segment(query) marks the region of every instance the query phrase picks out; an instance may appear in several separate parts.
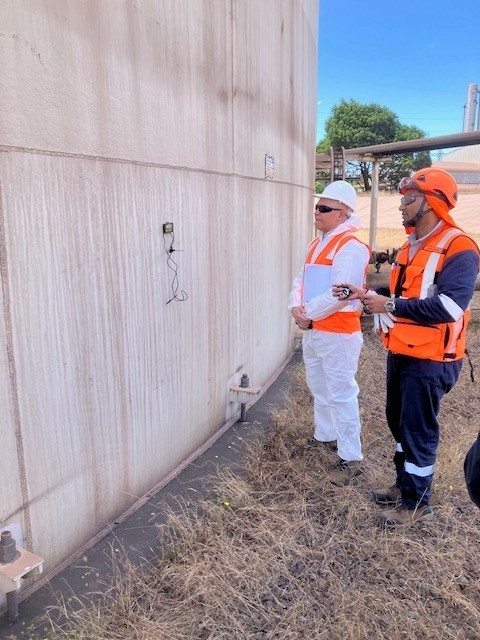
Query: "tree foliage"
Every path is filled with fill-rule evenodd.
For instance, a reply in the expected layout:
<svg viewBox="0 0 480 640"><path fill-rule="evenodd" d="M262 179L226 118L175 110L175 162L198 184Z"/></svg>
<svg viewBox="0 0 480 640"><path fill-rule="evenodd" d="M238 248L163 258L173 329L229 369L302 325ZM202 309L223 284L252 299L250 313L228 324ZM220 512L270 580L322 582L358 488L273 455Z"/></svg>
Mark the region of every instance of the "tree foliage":
<svg viewBox="0 0 480 640"><path fill-rule="evenodd" d="M317 144L317 153L325 152L331 147L338 150L342 147L350 149L360 147L425 137L426 133L417 127L405 125L400 123L396 114L388 108L375 103L367 104L362 104L353 100L347 101L343 100L332 109L332 113L325 125L326 137ZM393 155L391 162L380 163L380 180L388 184L391 188L395 188L401 178L420 168L432 165L429 152L408 153ZM371 162L349 162L346 171L347 175L361 179L365 190L371 190Z"/></svg>
<svg viewBox="0 0 480 640"><path fill-rule="evenodd" d="M410 175L418 169L431 166L431 159L429 151L420 151L420 152L401 154L393 154L391 163L382 163L380 167L380 181L386 183L392 188L396 188L400 181L405 176ZM395 139L395 141L413 140L425 137L425 133L417 127L399 124Z"/></svg>
<svg viewBox="0 0 480 640"><path fill-rule="evenodd" d="M343 100L335 106L325 125L326 136L331 146L337 150L341 147L352 148L390 142L394 140L398 120L395 114L387 108L374 103L370 104L361 104L353 100L347 102Z"/></svg>

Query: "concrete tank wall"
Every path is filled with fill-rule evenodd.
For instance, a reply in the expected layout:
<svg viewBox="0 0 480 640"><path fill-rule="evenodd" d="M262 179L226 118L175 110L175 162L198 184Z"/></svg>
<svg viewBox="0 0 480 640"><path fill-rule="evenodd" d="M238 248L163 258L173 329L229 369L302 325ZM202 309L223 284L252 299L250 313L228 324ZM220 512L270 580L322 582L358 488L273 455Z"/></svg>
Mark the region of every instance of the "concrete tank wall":
<svg viewBox="0 0 480 640"><path fill-rule="evenodd" d="M252 384L264 384L291 354L293 330L286 304L292 278L299 267L311 228L311 195L314 175L317 0L4 0L0 6L0 59L0 274L1 278L0 353L2 444L0 451L0 529L19 525L25 546L44 557L47 574L173 470L214 433L237 408L228 401L228 382L235 373L248 372ZM169 252L171 237L163 235L163 222L174 222L174 253ZM274 179L265 179L265 153L274 157ZM185 301L170 300L178 283L178 296L189 295Z"/></svg>

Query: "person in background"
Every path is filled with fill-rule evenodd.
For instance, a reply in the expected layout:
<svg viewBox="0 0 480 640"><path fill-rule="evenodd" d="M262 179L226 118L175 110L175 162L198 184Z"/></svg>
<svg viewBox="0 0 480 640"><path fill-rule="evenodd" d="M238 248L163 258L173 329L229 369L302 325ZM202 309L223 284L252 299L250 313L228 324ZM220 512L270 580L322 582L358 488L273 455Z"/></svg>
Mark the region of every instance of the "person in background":
<svg viewBox="0 0 480 640"><path fill-rule="evenodd" d="M363 286L370 255L370 249L353 235L361 226L360 218L354 215L357 196L354 188L346 181L335 181L328 185L320 196L315 208L315 226L319 234L309 243L304 264L294 281L289 300L289 308L296 323L304 331L302 343L307 382L314 399L314 437L309 440L338 452L339 458L330 475L331 482L338 486L345 485L362 473L361 463L363 459L360 436L360 422L357 396L359 389L355 379L359 357L363 341L360 324L361 304L357 301L341 300L332 294L332 283L343 281L355 283L359 287Z"/></svg>
<svg viewBox="0 0 480 640"><path fill-rule="evenodd" d="M464 471L466 484L471 499L480 509L480 433L476 441L470 448L466 456L464 463Z"/></svg>
<svg viewBox="0 0 480 640"><path fill-rule="evenodd" d="M393 507L382 512L378 521L383 527L392 528L410 524L431 516L431 488L439 440L438 414L442 397L452 389L459 376L465 351L466 332L470 314L469 308L479 268L479 250L474 241L458 228L450 213L457 203L457 183L448 172L435 168L425 168L402 180L399 186L403 224L410 233L406 242L400 249L392 267L389 290L367 291L352 287L343 279L333 291L339 297L346 286L352 291L349 299L362 299L366 311L378 315L384 346L388 349L386 414L388 425L395 441L394 463L396 470L396 480L391 486L372 492L376 504Z"/></svg>

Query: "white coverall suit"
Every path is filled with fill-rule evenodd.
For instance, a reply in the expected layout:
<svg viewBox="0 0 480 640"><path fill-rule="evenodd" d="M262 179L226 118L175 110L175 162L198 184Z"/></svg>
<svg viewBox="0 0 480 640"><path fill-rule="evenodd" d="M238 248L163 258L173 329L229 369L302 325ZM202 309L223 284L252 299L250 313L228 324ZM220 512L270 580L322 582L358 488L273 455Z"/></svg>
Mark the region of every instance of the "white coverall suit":
<svg viewBox="0 0 480 640"><path fill-rule="evenodd" d="M343 461L359 461L363 459L360 438L360 423L358 401L359 388L355 379L363 338L360 329L353 332L337 332L331 326L329 331L313 328L304 332L302 346L308 386L314 398L315 439L319 441L337 441L338 454ZM363 287L370 254L367 246L352 238L340 247L334 255L331 267L321 267L328 270L322 277L328 281L327 289L310 299L305 299L305 282L306 264L294 280L289 299L289 309L304 304L307 318L321 320L340 311L349 312L361 310L361 302L340 300L332 294L331 285L348 282L357 287ZM348 230L354 232L361 227L360 217L353 215L334 229L320 236L320 240L308 264L314 262L315 258L332 239Z"/></svg>

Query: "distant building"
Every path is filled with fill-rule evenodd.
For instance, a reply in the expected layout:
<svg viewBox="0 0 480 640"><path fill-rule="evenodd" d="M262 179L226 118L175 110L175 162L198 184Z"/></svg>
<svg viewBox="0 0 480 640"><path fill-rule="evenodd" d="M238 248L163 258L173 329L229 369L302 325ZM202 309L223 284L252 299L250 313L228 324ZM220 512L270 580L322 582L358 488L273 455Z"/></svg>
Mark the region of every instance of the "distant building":
<svg viewBox="0 0 480 640"><path fill-rule="evenodd" d="M444 154L441 160L432 163L432 166L444 169L450 172L457 182L460 192L480 192L480 145L472 145L459 148Z"/></svg>

